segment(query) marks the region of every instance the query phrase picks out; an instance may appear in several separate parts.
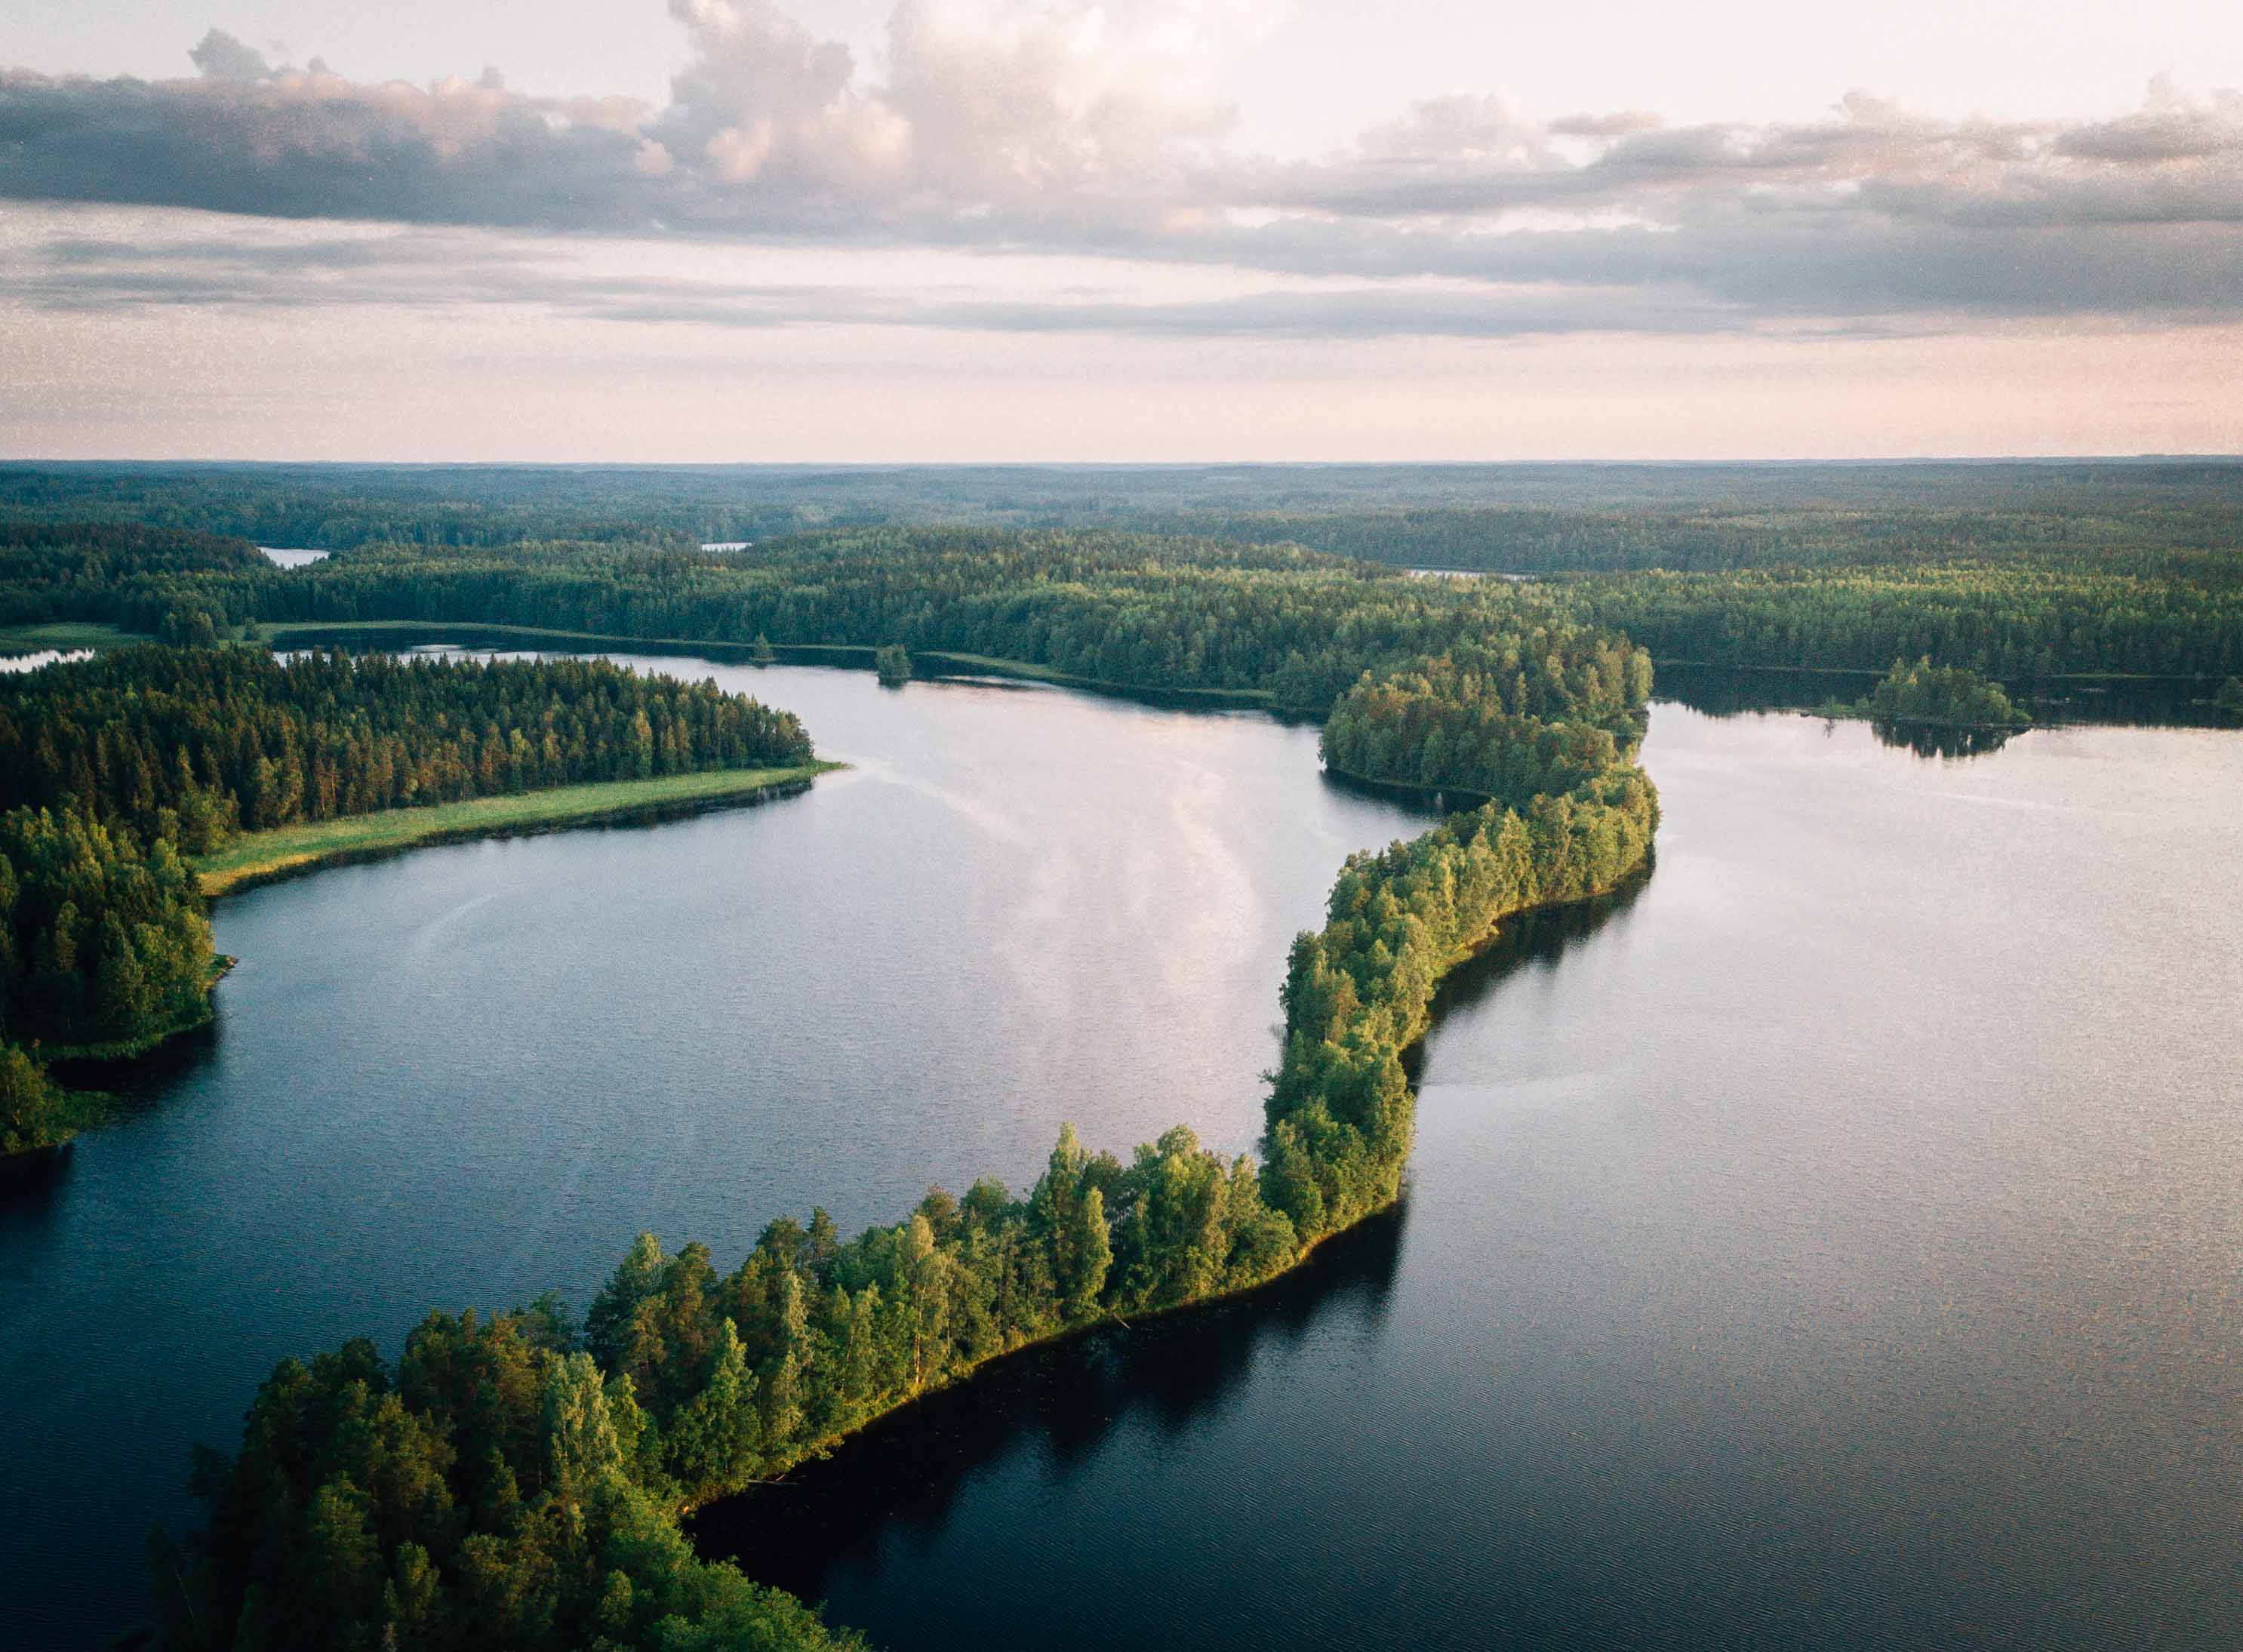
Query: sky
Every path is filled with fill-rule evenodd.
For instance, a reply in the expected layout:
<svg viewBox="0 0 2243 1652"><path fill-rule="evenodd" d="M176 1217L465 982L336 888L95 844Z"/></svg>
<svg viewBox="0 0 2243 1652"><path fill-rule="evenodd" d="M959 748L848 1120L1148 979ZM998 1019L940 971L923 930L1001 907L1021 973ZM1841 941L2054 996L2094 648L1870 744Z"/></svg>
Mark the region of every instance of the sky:
<svg viewBox="0 0 2243 1652"><path fill-rule="evenodd" d="M314 4L300 0L31 0L0 16L0 456L705 462L1714 459L2238 451L2243 427L2243 7L2198 0L1900 0L1845 9L1748 0L1580 0L1569 5L1315 0L635 0Z"/></svg>

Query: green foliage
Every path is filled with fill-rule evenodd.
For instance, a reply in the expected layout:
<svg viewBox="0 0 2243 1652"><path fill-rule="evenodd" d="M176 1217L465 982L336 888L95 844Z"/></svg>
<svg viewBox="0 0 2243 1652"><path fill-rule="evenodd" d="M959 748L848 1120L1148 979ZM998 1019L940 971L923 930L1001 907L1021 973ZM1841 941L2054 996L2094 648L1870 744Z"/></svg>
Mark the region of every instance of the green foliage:
<svg viewBox="0 0 2243 1652"><path fill-rule="evenodd" d="M264 829L430 803L578 784L806 762L811 745L798 719L743 698L590 661L488 663L311 656L285 661L244 649L140 647L110 651L95 659L0 678L0 1031L15 1041L130 1053L206 1018L213 949L196 880L181 855L209 852L237 827Z"/></svg>
<svg viewBox="0 0 2243 1652"><path fill-rule="evenodd" d="M91 660L0 679L0 806L74 805L145 836L173 839L189 854L213 849L232 829L259 830L406 806L600 781L804 762L812 746L798 719L705 683L692 685L593 660L485 662L311 654L284 661L255 651L145 648L113 651Z"/></svg>
<svg viewBox="0 0 2243 1652"><path fill-rule="evenodd" d="M111 828L78 809L14 808L0 815L0 1028L10 1039L67 1046L125 1044L196 1022L203 1018L213 958L211 933L192 873L166 839L145 844L128 827Z"/></svg>
<svg viewBox="0 0 2243 1652"><path fill-rule="evenodd" d="M788 645L892 644L910 654L946 651L1024 662L1088 681L1147 689L1249 691L1290 707L1324 711L1367 670L1412 669L1445 655L1472 664L1477 651L1505 639L1544 663L1534 671L1535 715L1563 714L1595 685L1594 655L1615 645L1559 610L1542 593L1496 582L1425 582L1285 547L1242 547L1107 532L881 529L803 538L724 555L582 544L529 544L473 551L369 547L246 592L266 621L344 625L366 621L511 624L603 635L749 644L760 636Z"/></svg>
<svg viewBox="0 0 2243 1652"><path fill-rule="evenodd" d="M892 686L906 683L912 677L909 653L902 644L889 644L876 648L874 654L875 669L882 684Z"/></svg>
<svg viewBox="0 0 2243 1652"><path fill-rule="evenodd" d="M71 1139L79 1123L67 1092L52 1082L28 1053L10 1043L0 1042L0 1158L57 1146Z"/></svg>
<svg viewBox="0 0 2243 1652"><path fill-rule="evenodd" d="M1381 782L1470 792L1523 806L1539 794L1569 792L1612 767L1640 736L1651 680L1650 657L1619 637L1562 652L1549 648L1548 632L1539 629L1525 637L1510 637L1374 678L1368 673L1332 708L1321 741L1324 761L1334 771Z"/></svg>
<svg viewBox="0 0 2243 1652"><path fill-rule="evenodd" d="M1288 1040L1268 1101L1264 1162L1214 1153L1181 1126L1122 1159L1088 1150L1067 1128L1025 1198L985 1179L960 1200L934 1188L904 1220L842 1242L826 1214L774 1222L728 1274L696 1243L673 1254L643 1235L591 1304L578 1348L560 1313L427 1321L408 1344L392 1390L366 1349L275 1372L231 1468L205 1478L212 1518L190 1594L209 1647L354 1645L391 1632L424 1645L717 1645L736 1619L782 1609L731 1574L690 1561L670 1512L778 1474L887 1411L1032 1341L1252 1286L1293 1265L1308 1244L1397 1197L1415 1109L1401 1055L1422 1033L1439 977L1515 911L1606 892L1645 862L1657 817L1650 784L1629 759L1648 682L1648 661L1624 641L1570 624L1531 593L1413 582L1279 550L1238 566L1204 547L1120 536L940 532L820 539L744 559L579 548L448 555L361 552L329 576L291 583L286 599L327 617L449 617L647 634L859 642L993 653L1115 682L1263 688L1295 704L1328 701L1351 684L1325 745L1507 796L1411 843L1347 862L1321 932L1297 939L1283 995ZM399 1440L408 1469L367 1462L358 1442L370 1433Z"/></svg>
<svg viewBox="0 0 2243 1652"><path fill-rule="evenodd" d="M174 1648L415 1649L727 1648L817 1649L859 1646L794 1601L693 1555L664 1497L643 1483L646 1422L623 1379L608 1379L544 1310L534 1309L490 1319L434 1314L409 1337L394 1372L363 1340L311 1362L284 1361L258 1392L235 1456L203 1459L194 1479L211 1520L187 1556L164 1542L155 1546L159 1643ZM711 1394L738 1376L738 1342L720 1345Z"/></svg>
<svg viewBox="0 0 2243 1652"><path fill-rule="evenodd" d="M2031 722L2030 714L2013 705L2001 686L1963 667L1934 667L1927 657L1911 665L1897 660L1865 703L1864 709L1876 720L1899 725L1919 725L1962 729L1998 729L2022 726Z"/></svg>
<svg viewBox="0 0 2243 1652"><path fill-rule="evenodd" d="M2005 680L2091 673L2219 677L2243 670L2243 586L2225 562L2204 572L2110 571L2097 566L2027 562L2003 564L1975 562L1876 568L1793 568L1717 573L1648 572L1586 578L1553 585L1553 596L1581 622L1622 630L1660 657L1723 665L1880 670L1894 659L1925 658Z"/></svg>
<svg viewBox="0 0 2243 1652"><path fill-rule="evenodd" d="M0 625L17 626L70 620L113 621L138 632L183 628L191 634L176 640L212 640L227 624L221 596L232 581L258 580L271 573L271 562L247 541L131 523L71 523L0 522Z"/></svg>

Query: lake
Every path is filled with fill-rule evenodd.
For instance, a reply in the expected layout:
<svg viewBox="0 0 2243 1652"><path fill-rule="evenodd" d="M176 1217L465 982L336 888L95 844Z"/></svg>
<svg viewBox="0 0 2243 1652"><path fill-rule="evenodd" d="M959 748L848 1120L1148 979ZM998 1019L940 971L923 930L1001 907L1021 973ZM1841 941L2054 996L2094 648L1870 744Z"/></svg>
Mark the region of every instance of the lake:
<svg viewBox="0 0 2243 1652"><path fill-rule="evenodd" d="M2237 1258L2243 1235L2236 882L2243 740L2213 732L2108 728L2033 732L1968 763L1883 747L1864 725L1659 706L1645 753L1667 810L1655 873L1603 908L1533 922L1456 978L1423 1056L1419 1142L1405 1204L1249 1300L1044 1351L901 1414L791 1486L707 1510L697 1538L894 1647L1885 1643L2232 1642L2243 1633ZM1119 1149L1182 1119L1226 1149L1253 1141L1284 951L1350 849L1419 830L1417 819L1319 779L1313 730L1249 714L1181 715L1041 689L669 663L800 711L825 752L858 764L798 799L680 823L447 847L262 888L218 907L219 945L241 957L212 1035L170 1059L123 1124L86 1139L53 1181L0 1204L0 1376L17 1413L0 1446L0 1494L41 1516L0 1527L10 1644L84 1644L131 1614L146 1521L183 1523L185 1442L231 1443L251 1389L275 1359L368 1331L389 1345L429 1305L509 1305L556 1285L580 1305L641 1226L737 1258L768 1217L824 1202L846 1227L901 1213L928 1180L1031 1179L1062 1118Z"/></svg>

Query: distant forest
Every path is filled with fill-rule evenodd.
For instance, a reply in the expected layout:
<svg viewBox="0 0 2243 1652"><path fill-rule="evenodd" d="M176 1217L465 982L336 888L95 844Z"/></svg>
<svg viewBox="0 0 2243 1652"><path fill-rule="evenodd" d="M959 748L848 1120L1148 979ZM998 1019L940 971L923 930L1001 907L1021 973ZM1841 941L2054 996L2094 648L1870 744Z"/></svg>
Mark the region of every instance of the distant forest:
<svg viewBox="0 0 2243 1652"><path fill-rule="evenodd" d="M938 529L992 557L1020 529L1039 560L1071 543L1102 578L1121 563L1200 568L1431 568L1530 574L1573 622L1623 632L1661 659L1724 665L1883 671L1897 657L1972 669L2008 682L2091 673L2222 680L2243 673L2243 462L2179 460L1945 465L812 469L0 466L0 624L95 619L181 642L253 619L468 618L616 630L623 635L741 640L742 594L756 584L817 585L821 558L857 584L850 613L805 588L767 626L772 642L826 640L866 619L865 563L925 544ZM1196 682L1223 675L1126 653L1086 667L1087 648L1054 646L1076 664L1047 657L992 622L940 639L880 615L907 646L1010 654L1103 680ZM219 535L353 550L289 581ZM1323 709L1351 684L1324 677L1263 684L1288 703ZM81 573L56 542L64 536L103 559ZM747 550L711 555L700 544L745 541ZM613 601L563 589L608 585Z"/></svg>
<svg viewBox="0 0 2243 1652"><path fill-rule="evenodd" d="M724 467L0 464L0 518L127 523L236 536L265 545L341 550L379 542L487 546L525 540L664 541L686 544L759 541L833 527L951 525L1113 529L1251 543L1283 542L1393 565L1540 572L1660 568L1687 570L2043 557L2230 557L2243 547L2243 462L2217 459L2009 462L1761 465Z"/></svg>

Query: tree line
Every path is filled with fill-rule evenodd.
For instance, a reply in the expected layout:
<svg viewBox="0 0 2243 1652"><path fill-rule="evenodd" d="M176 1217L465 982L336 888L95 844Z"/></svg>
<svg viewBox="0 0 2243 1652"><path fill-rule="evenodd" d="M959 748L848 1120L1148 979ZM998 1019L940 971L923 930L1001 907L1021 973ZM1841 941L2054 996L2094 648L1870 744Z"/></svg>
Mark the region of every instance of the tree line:
<svg viewBox="0 0 2243 1652"><path fill-rule="evenodd" d="M1551 624L1622 631L1661 657L1727 665L1880 670L1896 657L1968 667L2005 681L2101 672L2224 678L2243 672L2243 504L2202 487L2169 499L2126 492L2069 510L1961 509L1933 524L1897 508L1743 517L1755 538L1748 550L1689 550L1704 522L1620 514L1647 547L1600 561L1553 551L1546 562L1605 570L1536 582L1425 581L1267 537L1284 532L1394 563L1425 554L1425 517L1459 546L1447 562L1492 566L1521 560L1509 547L1546 529L1471 513L1402 512L1390 544L1375 518L1348 516L1324 533L1290 518L1232 515L1178 518L1197 536L1070 528L1020 534L994 528L854 528L772 540L738 553L708 553L675 538L457 546L374 543L304 570L277 570L245 543L82 523L18 524L11 530L44 571L11 589L15 619L99 619L180 643L212 639L256 621L500 623L650 638L793 644L885 644L1033 660L1092 680L1142 686L1253 688L1302 710L1325 710L1367 665L1428 658L1482 635L1519 629L1515 614L1538 607ZM155 549L136 561L102 548L99 537L138 532Z"/></svg>
<svg viewBox="0 0 2243 1652"><path fill-rule="evenodd" d="M467 798L713 769L790 765L810 760L812 746L798 718L736 694L593 660L488 661L312 652L286 661L256 650L142 647L106 651L91 660L0 680L0 806L76 807L194 855L217 847L229 833Z"/></svg>
<svg viewBox="0 0 2243 1652"><path fill-rule="evenodd" d="M884 529L812 537L738 553L667 552L593 545L522 545L494 551L366 548L242 594L257 618L338 624L373 620L511 624L635 637L751 644L759 635L779 645L899 644L911 654L950 651L1029 661L1093 682L1141 688L1243 690L1266 693L1283 706L1323 712L1369 667L1411 661L1514 635L1526 656L1534 716L1569 705L1599 639L1543 597L1507 586L1421 581L1290 547L1250 547L1104 532Z"/></svg>
<svg viewBox="0 0 2243 1652"><path fill-rule="evenodd" d="M1905 568L1747 570L1719 573L1645 572L1553 583L1553 597L1580 622L1623 630L1660 658L1725 665L1882 671L1895 658L1923 658L2011 682L2070 674L2112 673L2220 678L2243 670L2243 583L2059 568L1972 563Z"/></svg>

